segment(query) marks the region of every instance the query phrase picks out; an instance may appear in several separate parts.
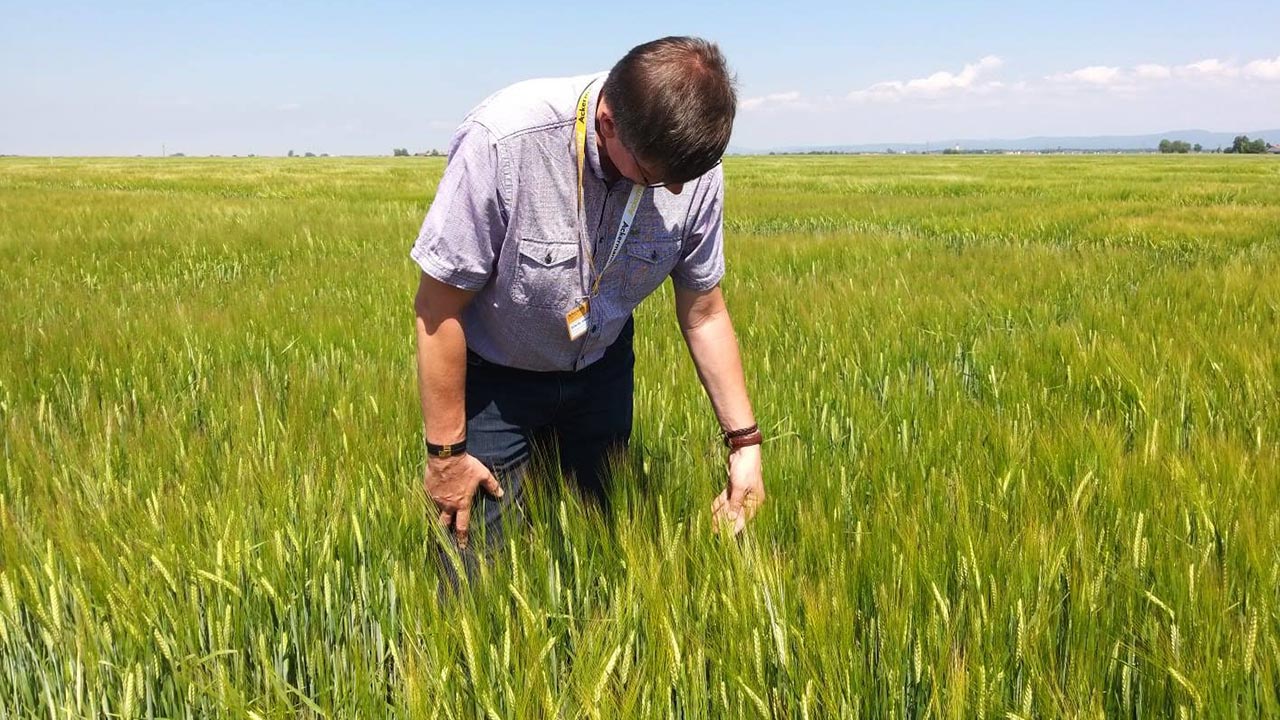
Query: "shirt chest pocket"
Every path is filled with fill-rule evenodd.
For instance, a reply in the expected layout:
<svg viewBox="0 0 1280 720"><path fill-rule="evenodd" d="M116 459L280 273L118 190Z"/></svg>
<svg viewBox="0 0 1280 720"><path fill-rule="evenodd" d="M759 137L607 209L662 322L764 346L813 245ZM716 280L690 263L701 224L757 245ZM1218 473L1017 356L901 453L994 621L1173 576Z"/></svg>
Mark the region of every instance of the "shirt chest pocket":
<svg viewBox="0 0 1280 720"><path fill-rule="evenodd" d="M639 302L656 290L675 267L681 245L678 236L667 236L648 241L628 243L623 268L625 276L623 287L623 296L628 301Z"/></svg>
<svg viewBox="0 0 1280 720"><path fill-rule="evenodd" d="M566 308L581 295L578 261L580 248L574 243L549 242L535 239L523 238L518 245L518 255L511 286L511 298L515 303L536 307L560 309Z"/></svg>

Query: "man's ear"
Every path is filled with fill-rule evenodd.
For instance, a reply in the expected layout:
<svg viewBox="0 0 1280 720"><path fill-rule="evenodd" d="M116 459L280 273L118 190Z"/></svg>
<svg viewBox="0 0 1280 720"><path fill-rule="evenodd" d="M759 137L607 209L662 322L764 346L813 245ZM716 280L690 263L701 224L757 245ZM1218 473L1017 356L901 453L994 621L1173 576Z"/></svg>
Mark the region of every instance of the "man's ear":
<svg viewBox="0 0 1280 720"><path fill-rule="evenodd" d="M597 130L601 136L607 139L612 139L616 138L617 130L611 111L602 99L599 105L599 112L597 116L598 121Z"/></svg>

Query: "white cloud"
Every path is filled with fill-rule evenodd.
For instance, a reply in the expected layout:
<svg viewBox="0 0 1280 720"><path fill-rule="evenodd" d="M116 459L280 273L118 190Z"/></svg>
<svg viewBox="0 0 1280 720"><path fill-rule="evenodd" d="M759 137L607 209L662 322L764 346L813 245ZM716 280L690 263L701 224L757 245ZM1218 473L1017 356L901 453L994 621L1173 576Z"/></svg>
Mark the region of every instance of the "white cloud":
<svg viewBox="0 0 1280 720"><path fill-rule="evenodd" d="M1175 80L1184 84L1208 81L1218 83L1243 77L1265 81L1280 80L1280 56L1270 59L1258 59L1241 66L1233 61L1211 58L1176 66L1147 63L1137 65L1129 69L1099 65L1091 66L1068 72L1046 76L1046 80L1059 84L1103 87L1126 91L1138 90L1142 85Z"/></svg>
<svg viewBox="0 0 1280 720"><path fill-rule="evenodd" d="M1270 59L1263 59L1255 60L1245 65L1243 73L1250 78L1265 80L1280 80L1280 56Z"/></svg>
<svg viewBox="0 0 1280 720"><path fill-rule="evenodd" d="M1134 74L1138 79L1156 80L1167 79L1172 76L1172 70L1167 66L1156 64L1140 64L1134 68Z"/></svg>
<svg viewBox="0 0 1280 720"><path fill-rule="evenodd" d="M739 107L743 110L752 110L770 107L785 106L793 106L799 104L801 94L797 91L789 91L744 99L739 102Z"/></svg>
<svg viewBox="0 0 1280 720"><path fill-rule="evenodd" d="M1216 58L1209 58L1200 61L1181 66L1175 70L1180 75L1186 77L1234 77L1239 74L1239 70L1231 63L1222 61Z"/></svg>
<svg viewBox="0 0 1280 720"><path fill-rule="evenodd" d="M1040 135L1140 134L1173 127L1240 128L1270 127L1280 103L1280 57L1273 52L1267 57L1240 55L1149 57L1122 64L1112 57L1098 56L1073 65L1032 69L1010 60L982 59L946 71L899 76L897 80L861 85L862 89L839 95L825 95L826 88L809 89L795 84L792 91L746 98L740 107L767 109L740 114L742 128L735 132L735 142L745 146L794 145L835 145L885 140L894 141L949 137L1016 137ZM805 122L795 123L803 110Z"/></svg>
<svg viewBox="0 0 1280 720"><path fill-rule="evenodd" d="M1092 85L1106 86L1114 84L1123 79L1123 75L1121 69L1117 67L1103 66L1098 65L1081 68L1070 72L1051 75L1047 79L1056 82L1074 82Z"/></svg>
<svg viewBox="0 0 1280 720"><path fill-rule="evenodd" d="M934 97L948 92L990 89L1000 85L996 83L978 83L980 78L1003 64L1002 60L995 56L985 56L975 63L965 65L959 73L944 71L936 72L926 77L912 79L905 81L887 81L874 84L865 89L851 92L847 98L856 101L892 101L910 97Z"/></svg>
<svg viewBox="0 0 1280 720"><path fill-rule="evenodd" d="M744 111L781 110L820 110L826 113L841 113L849 104L856 105L948 101L957 108L1030 107L1040 102L1065 106L1079 101L1082 92L1099 95L1155 100L1215 88L1222 92L1246 92L1241 84L1246 80L1270 83L1280 81L1280 57L1258 59L1242 64L1236 61L1209 58L1180 65L1143 63L1128 67L1092 65L1069 71L1023 79L996 80L991 77L993 71L1004 66L1002 58L987 56L965 65L957 72L941 71L919 78L879 82L849 93L842 98L828 95L809 96L795 90L750 97L740 101L739 108Z"/></svg>

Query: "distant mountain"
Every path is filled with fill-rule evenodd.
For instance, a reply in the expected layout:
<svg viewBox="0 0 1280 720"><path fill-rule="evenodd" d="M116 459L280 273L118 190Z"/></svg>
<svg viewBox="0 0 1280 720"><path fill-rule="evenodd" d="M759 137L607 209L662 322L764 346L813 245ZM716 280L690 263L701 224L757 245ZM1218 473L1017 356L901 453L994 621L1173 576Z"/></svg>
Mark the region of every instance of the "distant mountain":
<svg viewBox="0 0 1280 720"><path fill-rule="evenodd" d="M730 154L766 154L770 152L792 153L821 152L853 153L894 151L899 152L938 152L944 149L956 147L969 151L986 150L1009 151L1082 150L1086 151L1131 150L1155 150L1162 139L1179 140L1201 145L1206 150L1230 146L1237 135L1245 134L1252 138L1262 137L1272 143L1280 143L1280 129L1243 132L1215 132L1203 130L1179 130L1146 135L1110 136L1043 136L1018 139L942 139L925 143L869 143L850 145L820 146L795 146L757 150L734 147L729 148Z"/></svg>

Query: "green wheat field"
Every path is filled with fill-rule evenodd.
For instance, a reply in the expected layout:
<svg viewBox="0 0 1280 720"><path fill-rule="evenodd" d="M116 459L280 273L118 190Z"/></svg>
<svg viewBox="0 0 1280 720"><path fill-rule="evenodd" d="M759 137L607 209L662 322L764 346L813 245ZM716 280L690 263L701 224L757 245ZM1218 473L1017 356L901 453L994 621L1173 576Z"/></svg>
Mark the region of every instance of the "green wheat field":
<svg viewBox="0 0 1280 720"><path fill-rule="evenodd" d="M1280 714L1280 160L1264 157L818 157L727 159L727 293L766 445L767 505L739 539L712 534L708 506L725 478L718 430L675 326L669 284L637 311L636 436L610 513L583 507L557 478L540 474L532 521L461 598L441 600L433 514L423 490L412 305L418 270L406 256L444 166L441 159L0 159L0 718L629 717L821 718L1248 717Z"/></svg>

